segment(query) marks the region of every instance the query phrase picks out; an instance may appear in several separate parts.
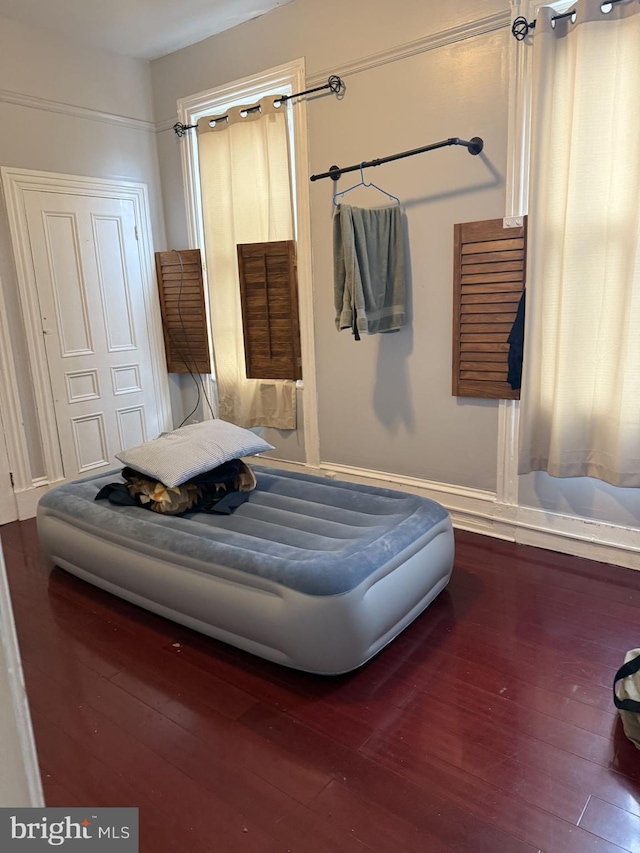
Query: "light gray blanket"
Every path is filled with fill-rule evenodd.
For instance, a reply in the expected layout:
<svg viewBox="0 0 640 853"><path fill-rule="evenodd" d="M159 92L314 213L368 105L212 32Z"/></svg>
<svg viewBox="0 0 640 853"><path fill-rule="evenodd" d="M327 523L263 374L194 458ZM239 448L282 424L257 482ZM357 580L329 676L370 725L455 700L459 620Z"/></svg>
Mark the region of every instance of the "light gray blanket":
<svg viewBox="0 0 640 853"><path fill-rule="evenodd" d="M401 328L405 321L405 268L401 210L397 205L374 209L366 209L340 204L335 210L333 222L334 264L334 290L337 330L350 328L358 339L358 332L373 334L395 331Z"/></svg>

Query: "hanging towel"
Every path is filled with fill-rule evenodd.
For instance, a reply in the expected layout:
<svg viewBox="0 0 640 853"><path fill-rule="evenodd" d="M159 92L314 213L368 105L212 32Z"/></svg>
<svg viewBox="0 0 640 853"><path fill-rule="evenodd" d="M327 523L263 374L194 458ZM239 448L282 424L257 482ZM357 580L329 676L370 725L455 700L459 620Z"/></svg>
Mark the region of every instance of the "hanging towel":
<svg viewBox="0 0 640 853"><path fill-rule="evenodd" d="M401 209L397 206L372 209L363 209L341 204L335 210L333 224L334 252L334 290L337 330L351 329L355 338L359 340L359 332L374 334L396 331L405 324L405 268Z"/></svg>

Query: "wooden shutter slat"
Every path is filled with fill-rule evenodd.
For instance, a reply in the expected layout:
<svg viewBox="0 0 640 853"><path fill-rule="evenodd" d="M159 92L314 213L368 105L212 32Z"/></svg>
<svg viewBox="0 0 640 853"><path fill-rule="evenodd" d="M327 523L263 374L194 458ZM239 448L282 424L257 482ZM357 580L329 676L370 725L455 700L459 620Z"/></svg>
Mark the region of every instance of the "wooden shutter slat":
<svg viewBox="0 0 640 853"><path fill-rule="evenodd" d="M461 315L460 320L465 324L471 316L480 316L484 314L489 314L490 316L485 319L490 320L495 320L495 314L511 314L512 323L519 305L517 302L473 302L471 303L465 303L460 306Z"/></svg>
<svg viewBox="0 0 640 853"><path fill-rule="evenodd" d="M481 252L468 254L462 257L461 262L463 267L472 264L493 263L501 261L522 261L524 258L524 249L503 251L496 251L486 254Z"/></svg>
<svg viewBox="0 0 640 853"><path fill-rule="evenodd" d="M503 311L515 311L518 306L518 298L514 299L512 293L510 299L492 299L493 294L487 294L488 298L484 298L481 296L463 296L460 301L460 310L465 309L466 313L470 311L481 313L484 311L487 313Z"/></svg>
<svg viewBox="0 0 640 853"><path fill-rule="evenodd" d="M461 334L471 333L475 334L484 333L500 333L504 332L507 337L512 327L512 321L508 323L495 324L491 323L465 323L461 325Z"/></svg>
<svg viewBox="0 0 640 853"><path fill-rule="evenodd" d="M508 332L506 332L499 334L488 333L476 334L469 334L461 333L461 343L472 343L470 342L485 343L494 342L507 344Z"/></svg>
<svg viewBox="0 0 640 853"><path fill-rule="evenodd" d="M463 273L460 280L464 284L475 284L509 282L515 282L522 281L522 270L499 273L492 273L468 275Z"/></svg>
<svg viewBox="0 0 640 853"><path fill-rule="evenodd" d="M163 277L165 281L171 281L178 282L184 277L184 281L195 280L199 280L200 276L200 271L198 267L192 264L184 265L184 269L182 271L179 265L163 266L164 273Z"/></svg>
<svg viewBox="0 0 640 853"><path fill-rule="evenodd" d="M524 250L524 240L517 238L498 240L470 243L465 243L462 248L462 255L479 253L484 254L488 252L512 250Z"/></svg>
<svg viewBox="0 0 640 853"><path fill-rule="evenodd" d="M504 352L482 351L468 350L470 351L464 351L461 356L462 362L477 361L483 362L498 361L504 361L506 364L508 353Z"/></svg>
<svg viewBox="0 0 640 853"><path fill-rule="evenodd" d="M501 294L479 295L474 294L468 295L462 302L462 296L460 299L460 309L467 313L479 313L484 312L488 313L502 311L516 311L520 297L518 293L513 291L505 291ZM502 298L494 298L497 296Z"/></svg>
<svg viewBox="0 0 640 853"><path fill-rule="evenodd" d="M301 364L295 248L293 240L249 244L238 244L237 249L245 351L246 374L248 378L267 379L302 379Z"/></svg>
<svg viewBox="0 0 640 853"><path fill-rule="evenodd" d="M463 332L465 326L489 325L491 330L500 331L510 331L516 314L515 309L513 312L493 313L483 313L485 312L462 314L460 326Z"/></svg>
<svg viewBox="0 0 640 853"><path fill-rule="evenodd" d="M510 282L495 284L487 284L461 285L461 296L472 295L497 293L499 294L513 292L520 294L522 291L522 281L517 282Z"/></svg>
<svg viewBox="0 0 640 853"><path fill-rule="evenodd" d="M453 349L453 395L460 396L519 399L519 391L514 391L507 382L509 345L508 341L525 283L526 259L526 216L521 227L505 228L502 218L455 225Z"/></svg>
<svg viewBox="0 0 640 853"><path fill-rule="evenodd" d="M517 272L521 271L522 265L520 259L509 261L498 262L491 260L495 253L490 253L485 263L477 263L463 264L462 271L463 275L496 273L516 271Z"/></svg>
<svg viewBox="0 0 640 853"><path fill-rule="evenodd" d="M211 367L201 257L200 250L181 250L155 253L157 279L159 292L168 373L211 373Z"/></svg>
<svg viewBox="0 0 640 853"><path fill-rule="evenodd" d="M509 349L508 343L504 343L496 342L492 343L474 342L463 342L460 348L461 352L477 352L508 353Z"/></svg>
<svg viewBox="0 0 640 853"><path fill-rule="evenodd" d="M462 373L466 370L480 370L484 373L489 373L494 370L503 370L506 378L507 368L507 359L505 358L500 361L460 361L460 372Z"/></svg>
<svg viewBox="0 0 640 853"><path fill-rule="evenodd" d="M462 370L460 375L462 380L473 380L486 382L487 381L495 382L506 381L507 371L506 368L502 371L470 371Z"/></svg>

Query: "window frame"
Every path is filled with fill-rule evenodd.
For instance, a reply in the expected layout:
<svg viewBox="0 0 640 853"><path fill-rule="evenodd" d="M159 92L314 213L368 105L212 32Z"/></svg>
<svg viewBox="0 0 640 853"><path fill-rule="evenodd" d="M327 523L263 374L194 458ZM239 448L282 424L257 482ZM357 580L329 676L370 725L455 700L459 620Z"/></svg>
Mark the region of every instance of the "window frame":
<svg viewBox="0 0 640 853"><path fill-rule="evenodd" d="M290 138L290 151L294 232L297 245L298 287L302 368L305 379L297 385L304 393L303 426L306 461L308 465L319 466L319 444L313 311L310 213L306 99L287 102ZM269 94L289 94L306 89L305 60L299 59L254 75L183 98L178 101L178 119L185 125L196 124L199 118L219 113L232 104L250 104ZM184 137L181 149L189 248L199 248L203 254L205 283L207 275L199 175L197 134L193 130ZM209 384L210 397L215 399L215 364L214 373L203 380ZM210 338L210 353L214 351ZM207 324L211 337L211 324Z"/></svg>

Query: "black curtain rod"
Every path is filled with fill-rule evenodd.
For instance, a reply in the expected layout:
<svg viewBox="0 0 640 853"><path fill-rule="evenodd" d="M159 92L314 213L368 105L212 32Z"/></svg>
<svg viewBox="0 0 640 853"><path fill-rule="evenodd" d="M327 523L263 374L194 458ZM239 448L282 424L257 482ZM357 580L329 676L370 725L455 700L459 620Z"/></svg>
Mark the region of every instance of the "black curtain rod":
<svg viewBox="0 0 640 853"><path fill-rule="evenodd" d="M528 36L529 32L535 28L536 24L536 19L529 23L524 16L518 16L514 21L511 30L512 34L518 41L522 41ZM577 14L575 9L570 9L567 12L552 16L551 21L554 22L566 18L572 18ZM600 5L601 9L606 6L613 6L615 3L622 2L622 0L602 0Z"/></svg>
<svg viewBox="0 0 640 853"><path fill-rule="evenodd" d="M478 137L473 137L469 142L456 137L419 148L399 153L394 155L365 162L342 168L335 166L330 167L328 172L318 174L310 176L310 181L314 181L330 177L336 182L342 174L365 168L376 166L392 161L448 146L455 145L459 145L466 146L470 154L475 155L479 154L482 150L484 144L482 139Z"/></svg>
<svg viewBox="0 0 640 853"><path fill-rule="evenodd" d="M274 99L274 104L279 103L283 103L289 100L328 89L335 94L339 99L343 97L346 89L345 85L342 79L338 75L333 75L328 78L327 83L304 91L288 95L284 95ZM197 128L197 125L186 125L179 122L173 125L173 129L178 137L184 136L187 130ZM248 114L259 110L261 106L257 105L245 109ZM227 118L227 115L216 117L216 120L221 121Z"/></svg>

